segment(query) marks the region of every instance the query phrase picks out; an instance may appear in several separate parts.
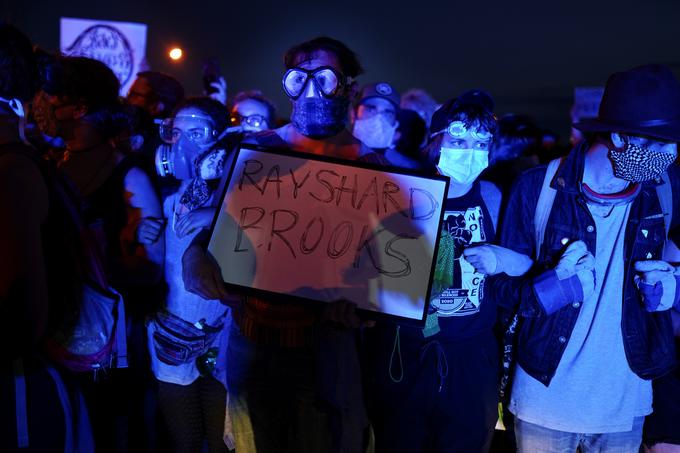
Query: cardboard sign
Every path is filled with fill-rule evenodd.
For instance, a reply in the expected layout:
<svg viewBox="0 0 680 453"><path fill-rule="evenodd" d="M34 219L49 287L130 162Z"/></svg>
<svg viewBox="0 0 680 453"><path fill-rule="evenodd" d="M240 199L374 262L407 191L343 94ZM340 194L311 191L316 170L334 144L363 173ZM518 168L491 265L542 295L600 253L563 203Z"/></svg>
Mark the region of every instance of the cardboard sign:
<svg viewBox="0 0 680 453"><path fill-rule="evenodd" d="M442 205L448 189L448 178L424 176L405 171L382 171L368 165L287 151L244 146L237 153L213 224L209 250L220 265L224 281L244 291L254 291L260 296L278 299L298 298L324 302L347 300L355 303L359 309L371 312L372 317L398 317L399 321L419 325L424 323L442 217Z"/></svg>
<svg viewBox="0 0 680 453"><path fill-rule="evenodd" d="M73 56L83 56L98 60L104 63L115 73L121 84L120 95L125 96L141 68L145 58L146 38L147 27L145 24L70 18L61 18L60 27L60 47L63 54Z"/></svg>

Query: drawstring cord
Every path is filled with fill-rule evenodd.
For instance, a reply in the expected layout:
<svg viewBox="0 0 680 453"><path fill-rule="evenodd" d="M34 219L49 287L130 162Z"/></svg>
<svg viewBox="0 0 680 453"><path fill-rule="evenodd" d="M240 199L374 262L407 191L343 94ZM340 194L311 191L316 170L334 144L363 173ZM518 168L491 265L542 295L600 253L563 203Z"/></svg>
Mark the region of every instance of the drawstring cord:
<svg viewBox="0 0 680 453"><path fill-rule="evenodd" d="M389 364L389 374L390 378L393 382L398 383L402 381L404 376L404 371L401 353L400 336L400 326L397 326L396 329L395 338ZM394 377L392 372L393 364L395 353L397 354L399 363L400 372L400 376L397 378Z"/></svg>
<svg viewBox="0 0 680 453"><path fill-rule="evenodd" d="M437 356L437 368L439 379L439 385L438 392L441 392L443 389L444 383L449 371L448 364L445 352L442 346L438 341L434 340L425 344L421 349L420 360L421 364L425 358L427 353L431 348L435 349Z"/></svg>

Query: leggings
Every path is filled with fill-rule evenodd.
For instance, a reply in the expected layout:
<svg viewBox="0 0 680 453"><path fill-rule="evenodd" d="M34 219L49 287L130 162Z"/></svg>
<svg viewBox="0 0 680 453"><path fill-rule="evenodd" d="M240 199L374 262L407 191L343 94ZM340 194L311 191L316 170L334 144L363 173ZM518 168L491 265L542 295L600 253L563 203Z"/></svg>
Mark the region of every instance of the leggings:
<svg viewBox="0 0 680 453"><path fill-rule="evenodd" d="M200 453L205 438L210 453L223 453L228 451L223 439L226 404L226 391L223 385L213 378L200 377L190 385L185 386L167 383L159 381L159 406L169 434L171 443L176 453Z"/></svg>

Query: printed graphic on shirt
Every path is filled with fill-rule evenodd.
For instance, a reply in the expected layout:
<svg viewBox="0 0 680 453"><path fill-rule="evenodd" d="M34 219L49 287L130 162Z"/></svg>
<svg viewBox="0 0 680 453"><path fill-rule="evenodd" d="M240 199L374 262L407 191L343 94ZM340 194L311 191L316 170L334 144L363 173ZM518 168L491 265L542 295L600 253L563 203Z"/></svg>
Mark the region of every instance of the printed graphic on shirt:
<svg viewBox="0 0 680 453"><path fill-rule="evenodd" d="M478 313L483 294L484 275L476 272L473 267L464 258L462 254L464 247L474 243L485 242L486 238L484 227L484 216L481 207L477 206L463 211L445 211L443 228L454 238L454 245L453 286L447 289L437 298L432 300L431 304L437 311L438 316L466 316Z"/></svg>

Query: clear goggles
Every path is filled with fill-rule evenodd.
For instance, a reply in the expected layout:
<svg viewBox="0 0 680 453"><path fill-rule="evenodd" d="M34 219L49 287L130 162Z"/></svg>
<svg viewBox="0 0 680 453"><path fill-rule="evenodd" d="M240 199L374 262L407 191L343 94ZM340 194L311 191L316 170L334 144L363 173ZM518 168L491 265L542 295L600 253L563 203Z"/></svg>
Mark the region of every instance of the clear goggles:
<svg viewBox="0 0 680 453"><path fill-rule="evenodd" d="M210 118L197 115L191 114L189 115L179 115L173 118L168 118L161 121L159 125L159 131L161 139L165 142L172 144L177 142L183 136L189 140L197 144L204 144L209 143L215 140L219 134L215 129Z"/></svg>
<svg viewBox="0 0 680 453"><path fill-rule="evenodd" d="M343 76L336 70L328 65L311 70L307 70L300 68L293 68L288 70L284 75L282 81L284 90L289 97L293 99L298 99L303 93L310 80L312 81L319 93L325 97L332 97L338 94L344 86L351 82L351 78Z"/></svg>
<svg viewBox="0 0 680 453"><path fill-rule="evenodd" d="M460 138L466 135L468 131L468 129L463 121L453 121L444 129L438 132L431 134L431 137L444 133L448 133L449 136L453 138ZM488 141L492 140L492 134L485 129L478 129L473 127L469 129L471 135L475 140Z"/></svg>

